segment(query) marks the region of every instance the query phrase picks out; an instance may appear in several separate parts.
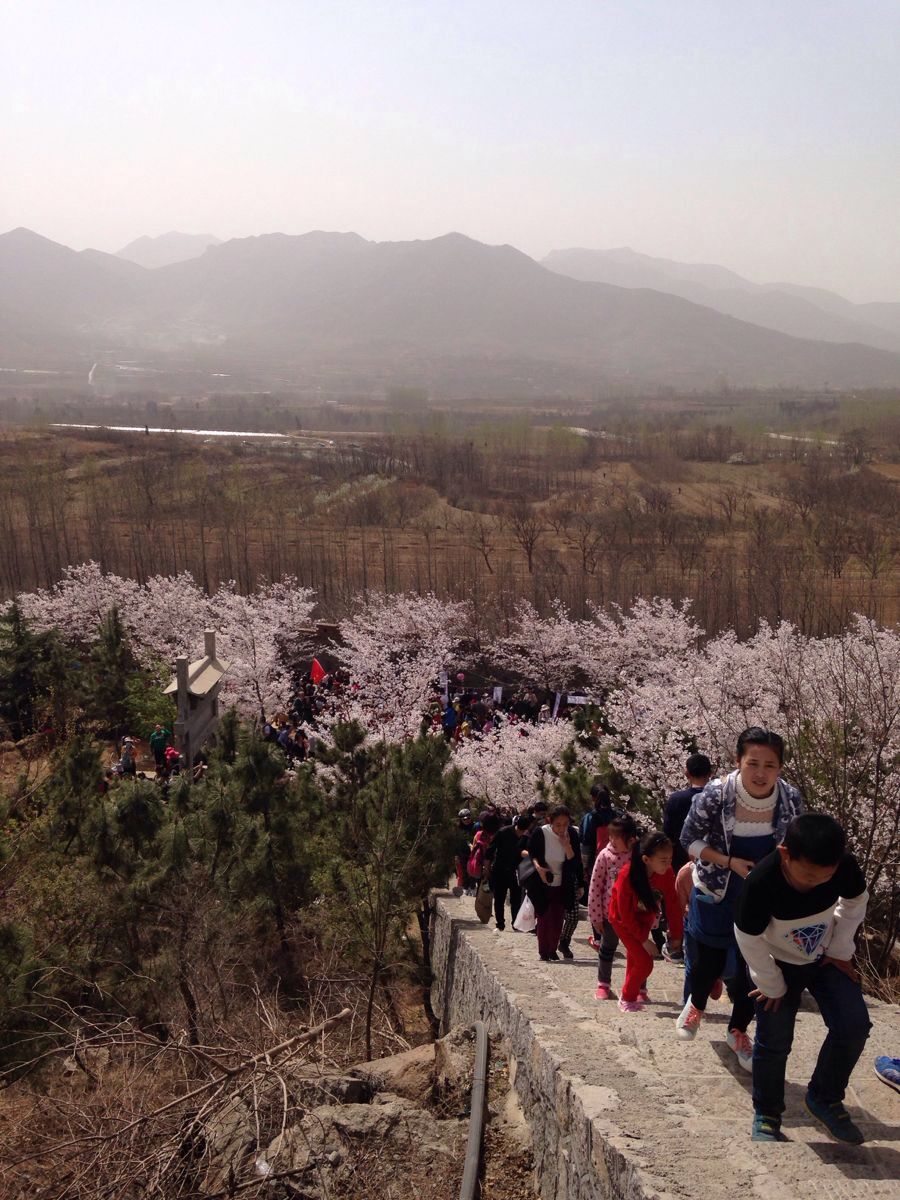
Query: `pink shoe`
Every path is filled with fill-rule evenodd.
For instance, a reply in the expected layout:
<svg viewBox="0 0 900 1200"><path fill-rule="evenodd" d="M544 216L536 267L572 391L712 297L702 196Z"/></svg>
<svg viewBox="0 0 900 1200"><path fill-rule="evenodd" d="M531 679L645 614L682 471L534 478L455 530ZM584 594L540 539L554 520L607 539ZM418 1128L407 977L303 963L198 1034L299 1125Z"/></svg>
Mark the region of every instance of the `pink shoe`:
<svg viewBox="0 0 900 1200"><path fill-rule="evenodd" d="M595 993L595 999L600 1000L607 1000L611 999L611 991L610 986L604 983L598 983Z"/></svg>
<svg viewBox="0 0 900 1200"><path fill-rule="evenodd" d="M640 989L638 995L638 999L642 1004L646 1004L651 1002L649 994L646 987Z"/></svg>
<svg viewBox="0 0 900 1200"><path fill-rule="evenodd" d="M643 1005L640 1000L630 1001L620 998L618 1002L618 1007L621 1012L626 1013L633 1013L642 1011Z"/></svg>
<svg viewBox="0 0 900 1200"><path fill-rule="evenodd" d="M739 1064L745 1071L752 1072L753 1044L745 1032L735 1029L729 1029L726 1038L727 1045L736 1055Z"/></svg>
<svg viewBox="0 0 900 1200"><path fill-rule="evenodd" d="M592 935L587 938L587 943L589 947L598 952L600 948L600 944L593 935Z"/></svg>
<svg viewBox="0 0 900 1200"><path fill-rule="evenodd" d="M691 1040L695 1037L700 1025L704 1013L695 1007L689 999L676 1021L677 1036L683 1040Z"/></svg>

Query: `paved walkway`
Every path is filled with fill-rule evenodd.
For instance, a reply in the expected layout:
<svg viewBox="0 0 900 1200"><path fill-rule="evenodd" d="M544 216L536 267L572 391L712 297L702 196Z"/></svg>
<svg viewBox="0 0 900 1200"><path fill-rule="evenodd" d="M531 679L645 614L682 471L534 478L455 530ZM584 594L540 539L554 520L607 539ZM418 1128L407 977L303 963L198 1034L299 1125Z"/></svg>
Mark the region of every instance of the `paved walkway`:
<svg viewBox="0 0 900 1200"><path fill-rule="evenodd" d="M900 1096L874 1076L873 1061L877 1054L900 1054L900 1009L871 1001L872 1030L866 1051L853 1076L847 1104L869 1140L863 1148L837 1145L803 1108L803 1097L825 1029L811 999L799 1016L795 1044L789 1063L784 1127L789 1143L764 1146L750 1141L750 1080L724 1042L730 1010L726 1002L712 1003L696 1040L688 1043L677 1040L673 1023L682 1006L683 971L657 962L649 984L652 1003L640 1014L621 1014L615 1001L595 1001L596 955L585 943L591 928L582 920L573 941L574 962L540 963L534 936L477 924L471 900L441 896L442 903L460 924L460 933L534 1027L601 1121L608 1117L610 1137L626 1142L660 1195L716 1200L755 1196L764 1200L900 1198ZM613 970L613 994L621 986L625 962L618 957Z"/></svg>

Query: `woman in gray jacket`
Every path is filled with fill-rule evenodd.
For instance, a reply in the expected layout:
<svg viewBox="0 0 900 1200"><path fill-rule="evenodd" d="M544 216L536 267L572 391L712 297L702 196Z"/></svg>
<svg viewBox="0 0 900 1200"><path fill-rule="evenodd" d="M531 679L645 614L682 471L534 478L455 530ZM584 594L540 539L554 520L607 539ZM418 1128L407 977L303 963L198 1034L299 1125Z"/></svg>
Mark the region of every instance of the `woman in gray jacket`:
<svg viewBox="0 0 900 1200"><path fill-rule="evenodd" d="M755 865L779 844L791 819L804 811L801 793L781 778L784 752L783 738L769 730L754 726L743 731L737 741L736 769L723 778L711 780L695 798L682 831L681 844L694 860L693 885L686 926L691 939L690 994L676 1023L678 1037L688 1040L695 1038L714 982L726 974L726 964L731 960L729 996L734 1001L726 1039L743 1069L752 1070L752 1045L746 1031L754 1013L754 1003L749 996L752 986L734 936L734 910L744 880Z"/></svg>

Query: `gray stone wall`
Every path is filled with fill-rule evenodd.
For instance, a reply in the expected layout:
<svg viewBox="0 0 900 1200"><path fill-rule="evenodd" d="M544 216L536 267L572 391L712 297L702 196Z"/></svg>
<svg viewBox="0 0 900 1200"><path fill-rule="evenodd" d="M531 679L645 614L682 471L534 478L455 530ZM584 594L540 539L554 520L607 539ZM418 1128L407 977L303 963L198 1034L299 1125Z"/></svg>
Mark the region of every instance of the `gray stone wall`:
<svg viewBox="0 0 900 1200"><path fill-rule="evenodd" d="M519 996L508 989L475 947L471 932L487 932L477 921L460 914L458 901L437 898L433 924L432 957L434 976L432 1003L444 1030L480 1019L486 1023L493 1043L500 1041L509 1059L510 1077L520 1107L532 1130L537 1190L543 1200L666 1200L671 1193L658 1191L643 1175L638 1162L620 1143L622 1136L609 1120L618 1098L610 1089L591 1085L567 1072L565 1058L555 1053L545 1027L532 1021L517 1003Z"/></svg>

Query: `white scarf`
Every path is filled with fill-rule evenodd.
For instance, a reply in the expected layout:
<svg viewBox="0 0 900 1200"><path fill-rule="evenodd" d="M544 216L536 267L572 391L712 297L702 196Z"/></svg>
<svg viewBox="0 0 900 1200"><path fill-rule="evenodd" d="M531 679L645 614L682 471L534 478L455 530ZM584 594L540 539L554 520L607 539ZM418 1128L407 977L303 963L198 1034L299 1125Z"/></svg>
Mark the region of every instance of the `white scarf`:
<svg viewBox="0 0 900 1200"><path fill-rule="evenodd" d="M763 814L774 810L777 796L777 783L770 794L765 797L754 797L745 788L738 773L735 783L737 799L742 807L755 813Z"/></svg>

